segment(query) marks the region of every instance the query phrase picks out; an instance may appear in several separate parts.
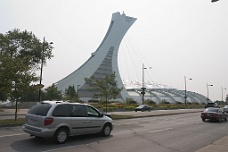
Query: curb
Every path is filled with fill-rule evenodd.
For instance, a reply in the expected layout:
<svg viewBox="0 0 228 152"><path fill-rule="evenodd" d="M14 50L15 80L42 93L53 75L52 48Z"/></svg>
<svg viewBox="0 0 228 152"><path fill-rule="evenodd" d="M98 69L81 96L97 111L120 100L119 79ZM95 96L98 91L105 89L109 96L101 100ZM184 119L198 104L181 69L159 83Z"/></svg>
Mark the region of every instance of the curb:
<svg viewBox="0 0 228 152"><path fill-rule="evenodd" d="M151 117L161 116L174 115L182 114L193 113L198 113L198 111L193 111L189 112L185 112L177 113L179 112L175 113L169 113L157 114L153 114L149 115L151 114L139 116L126 115L124 116L128 116L130 117L124 118L112 118L113 120L126 119L132 119L136 118ZM122 115L120 114L115 114L118 115Z"/></svg>

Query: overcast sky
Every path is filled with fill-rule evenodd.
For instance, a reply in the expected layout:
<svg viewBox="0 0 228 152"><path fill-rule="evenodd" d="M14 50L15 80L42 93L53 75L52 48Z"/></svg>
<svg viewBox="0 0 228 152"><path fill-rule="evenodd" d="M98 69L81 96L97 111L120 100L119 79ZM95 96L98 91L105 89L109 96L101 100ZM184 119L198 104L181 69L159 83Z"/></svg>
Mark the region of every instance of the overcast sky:
<svg viewBox="0 0 228 152"><path fill-rule="evenodd" d="M119 68L122 79L142 80L142 65L153 68L145 70L145 80L170 86L182 90L184 89L184 76L193 80L186 80L187 91L188 90L207 96L207 83L214 85L209 90L209 96L211 100L222 100L222 87L224 96L228 93L228 69L227 65L228 57L228 0L222 0L213 4L208 0L19 0L0 0L0 32L5 34L6 32L15 28L31 31L42 41L44 37L49 42L54 42L54 51L53 49L54 58L47 62L43 72L43 83L46 87L68 75L82 65L98 47L103 39L108 29L112 17L112 13L124 11L126 15L137 18L136 22L134 23L125 36L120 46L119 53Z"/></svg>

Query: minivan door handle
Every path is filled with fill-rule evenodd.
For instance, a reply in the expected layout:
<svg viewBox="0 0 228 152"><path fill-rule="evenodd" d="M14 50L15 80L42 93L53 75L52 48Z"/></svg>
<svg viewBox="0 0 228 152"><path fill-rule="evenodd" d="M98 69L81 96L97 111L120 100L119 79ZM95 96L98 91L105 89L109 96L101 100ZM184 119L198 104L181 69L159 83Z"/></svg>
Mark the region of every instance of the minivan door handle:
<svg viewBox="0 0 228 152"><path fill-rule="evenodd" d="M85 121L83 122L85 123L91 123L91 120L87 120Z"/></svg>

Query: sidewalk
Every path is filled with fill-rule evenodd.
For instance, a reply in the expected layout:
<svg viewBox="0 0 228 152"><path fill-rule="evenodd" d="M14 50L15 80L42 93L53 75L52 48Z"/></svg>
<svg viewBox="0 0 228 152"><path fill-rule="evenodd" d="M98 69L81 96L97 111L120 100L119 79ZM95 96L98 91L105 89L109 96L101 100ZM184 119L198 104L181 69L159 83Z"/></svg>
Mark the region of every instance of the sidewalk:
<svg viewBox="0 0 228 152"><path fill-rule="evenodd" d="M227 152L228 150L228 136L226 136L205 147L196 151L197 152Z"/></svg>
<svg viewBox="0 0 228 152"><path fill-rule="evenodd" d="M186 113L194 113L199 112L199 113L203 111L203 109L177 109L173 110L153 110L149 112L145 111L147 112L142 112L140 111L136 112L132 111L120 112L109 112L109 114L124 115L129 115L134 117L132 118L148 117L160 116L169 115L181 114Z"/></svg>
<svg viewBox="0 0 228 152"><path fill-rule="evenodd" d="M187 113L195 113L203 111L203 109L178 109L176 110L154 110L150 112L113 112L109 112L109 114L124 115L133 115L134 118L147 117L151 117L167 115L171 115ZM228 150L228 136L226 136L203 148L196 151L197 152L227 152ZM0 117L7 116L12 116L12 118L14 117L15 109L3 109L3 111L0 111ZM19 109L19 110L17 113L18 115L23 116L25 115L28 110L29 109Z"/></svg>

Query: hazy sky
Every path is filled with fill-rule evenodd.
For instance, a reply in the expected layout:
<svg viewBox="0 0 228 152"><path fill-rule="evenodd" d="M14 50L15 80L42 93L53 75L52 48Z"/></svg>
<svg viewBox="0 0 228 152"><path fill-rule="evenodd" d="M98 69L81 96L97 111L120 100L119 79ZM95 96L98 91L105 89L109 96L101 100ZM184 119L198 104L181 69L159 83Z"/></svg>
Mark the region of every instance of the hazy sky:
<svg viewBox="0 0 228 152"><path fill-rule="evenodd" d="M19 0L0 0L0 32L4 33L15 28L31 31L39 38L43 41L43 36L49 42L54 42L54 51L53 49L54 58L47 62L43 72L43 83L46 87L56 82L71 73L84 63L97 48L103 39L108 29L113 12L125 12L126 15L137 18L137 19L125 36L120 46L119 53L119 68L122 79L142 80L142 65L144 62L145 67L152 67L152 69L145 70L145 80L170 86L179 89L184 89L184 76L194 79L187 81L187 89L207 96L207 83L214 85L209 90L209 96L211 100L222 100L222 87L224 96L228 93L228 69L227 65L228 57L228 0L222 0L213 4L208 0Z"/></svg>

